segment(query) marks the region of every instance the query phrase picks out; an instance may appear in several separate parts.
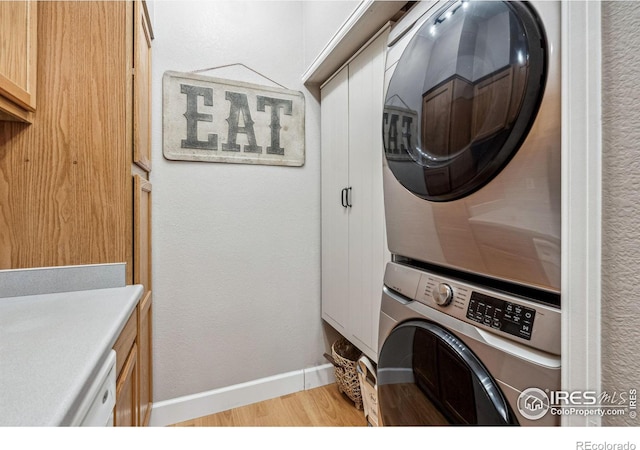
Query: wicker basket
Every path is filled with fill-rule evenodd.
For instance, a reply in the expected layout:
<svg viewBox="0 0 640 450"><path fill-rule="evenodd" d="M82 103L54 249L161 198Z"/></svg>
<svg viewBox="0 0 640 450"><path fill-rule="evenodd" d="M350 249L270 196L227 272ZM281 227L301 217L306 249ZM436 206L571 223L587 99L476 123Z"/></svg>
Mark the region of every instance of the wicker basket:
<svg viewBox="0 0 640 450"><path fill-rule="evenodd" d="M340 338L333 343L332 348L332 353L335 377L340 392L346 394L354 403L356 409L363 409L363 402L358 374L356 368L358 359L362 354L354 345L344 338Z"/></svg>

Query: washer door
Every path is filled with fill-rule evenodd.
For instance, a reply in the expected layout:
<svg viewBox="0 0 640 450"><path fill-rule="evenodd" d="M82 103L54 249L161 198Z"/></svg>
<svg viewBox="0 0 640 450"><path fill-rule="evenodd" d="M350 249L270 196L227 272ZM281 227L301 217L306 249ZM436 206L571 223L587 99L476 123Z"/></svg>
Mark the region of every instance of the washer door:
<svg viewBox="0 0 640 450"><path fill-rule="evenodd" d="M386 426L415 425L517 425L517 421L497 384L482 364L473 353L462 341L445 329L434 323L425 321L410 321L395 327L385 341L379 355L378 368L378 400L382 424Z"/></svg>
<svg viewBox="0 0 640 450"><path fill-rule="evenodd" d="M432 201L449 201L464 197L479 189L496 176L515 154L529 132L541 102L546 81L547 51L543 29L536 14L530 7L518 2L474 1L449 1L421 25L406 47L389 82L383 116L383 140L388 166L402 185L419 197Z"/></svg>

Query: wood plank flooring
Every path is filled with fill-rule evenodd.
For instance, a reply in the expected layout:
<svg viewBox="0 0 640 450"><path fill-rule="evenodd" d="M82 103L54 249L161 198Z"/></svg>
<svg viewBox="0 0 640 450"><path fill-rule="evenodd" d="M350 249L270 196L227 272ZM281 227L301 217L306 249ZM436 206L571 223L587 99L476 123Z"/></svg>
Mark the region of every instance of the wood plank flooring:
<svg viewBox="0 0 640 450"><path fill-rule="evenodd" d="M172 425L176 427L303 427L363 427L367 425L363 410L356 409L353 402L345 395L340 393L336 383L295 393L257 403Z"/></svg>

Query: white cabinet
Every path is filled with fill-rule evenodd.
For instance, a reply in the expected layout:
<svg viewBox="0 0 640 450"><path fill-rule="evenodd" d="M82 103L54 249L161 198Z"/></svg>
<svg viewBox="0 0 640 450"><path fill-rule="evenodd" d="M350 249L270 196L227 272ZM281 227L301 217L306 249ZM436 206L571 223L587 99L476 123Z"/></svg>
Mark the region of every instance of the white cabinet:
<svg viewBox="0 0 640 450"><path fill-rule="evenodd" d="M381 126L383 101L384 59L388 32L384 31L360 52L321 88L321 111L322 249L322 318L373 360L377 361L378 324L384 268L390 257L386 246L382 181L382 161L383 155Z"/></svg>

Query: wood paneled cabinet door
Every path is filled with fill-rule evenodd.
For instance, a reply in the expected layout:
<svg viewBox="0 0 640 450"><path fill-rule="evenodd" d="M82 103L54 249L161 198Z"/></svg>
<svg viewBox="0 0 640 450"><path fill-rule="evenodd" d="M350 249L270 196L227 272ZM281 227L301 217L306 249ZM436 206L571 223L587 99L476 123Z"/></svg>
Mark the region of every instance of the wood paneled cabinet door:
<svg viewBox="0 0 640 450"><path fill-rule="evenodd" d="M148 173L151 169L151 48L152 32L146 11L146 3L139 0L134 2L134 87L133 91L134 125L134 162Z"/></svg>
<svg viewBox="0 0 640 450"><path fill-rule="evenodd" d="M0 120L31 122L31 113L35 111L36 103L37 45L37 2L27 1L0 1Z"/></svg>
<svg viewBox="0 0 640 450"><path fill-rule="evenodd" d="M138 314L137 351L138 373L137 385L138 407L137 425L144 426L149 424L153 397L152 360L152 322L151 237L151 184L148 179L151 166L151 46L153 34L145 1L135 0L133 4L133 107L132 142L133 146L131 171L133 180L133 249L132 253L133 283L144 286L143 295L137 307Z"/></svg>
<svg viewBox="0 0 640 450"><path fill-rule="evenodd" d="M114 411L114 426L138 426L138 357L137 346L134 344L129 354L122 372L118 378L116 388L116 403Z"/></svg>
<svg viewBox="0 0 640 450"><path fill-rule="evenodd" d="M138 382L139 376L138 349L136 342L138 333L138 323L139 317L138 310L134 309L113 347L116 352L116 371L117 375L116 388L116 404L114 410L114 426L138 426L139 408Z"/></svg>
<svg viewBox="0 0 640 450"><path fill-rule="evenodd" d="M138 341L139 355L138 359L139 363L139 416L138 421L141 426L147 426L149 423L152 404L152 314L152 305L151 292L147 292L144 298L138 306L139 312Z"/></svg>
<svg viewBox="0 0 640 450"><path fill-rule="evenodd" d="M143 297L138 306L138 331L139 369L140 375L139 390L140 404L139 423L144 426L148 424L150 416L152 401L152 288L151 265L151 192L152 186L149 181L136 174L134 180L134 283L144 285Z"/></svg>
<svg viewBox="0 0 640 450"><path fill-rule="evenodd" d="M134 283L143 285L145 289L145 294L151 291L151 196L152 184L147 180L136 173L133 177L134 193Z"/></svg>
<svg viewBox="0 0 640 450"><path fill-rule="evenodd" d="M472 136L478 140L494 135L506 128L508 124L509 110L512 98L511 94L512 90L512 66L508 66L507 68L492 74L474 85L472 125Z"/></svg>

